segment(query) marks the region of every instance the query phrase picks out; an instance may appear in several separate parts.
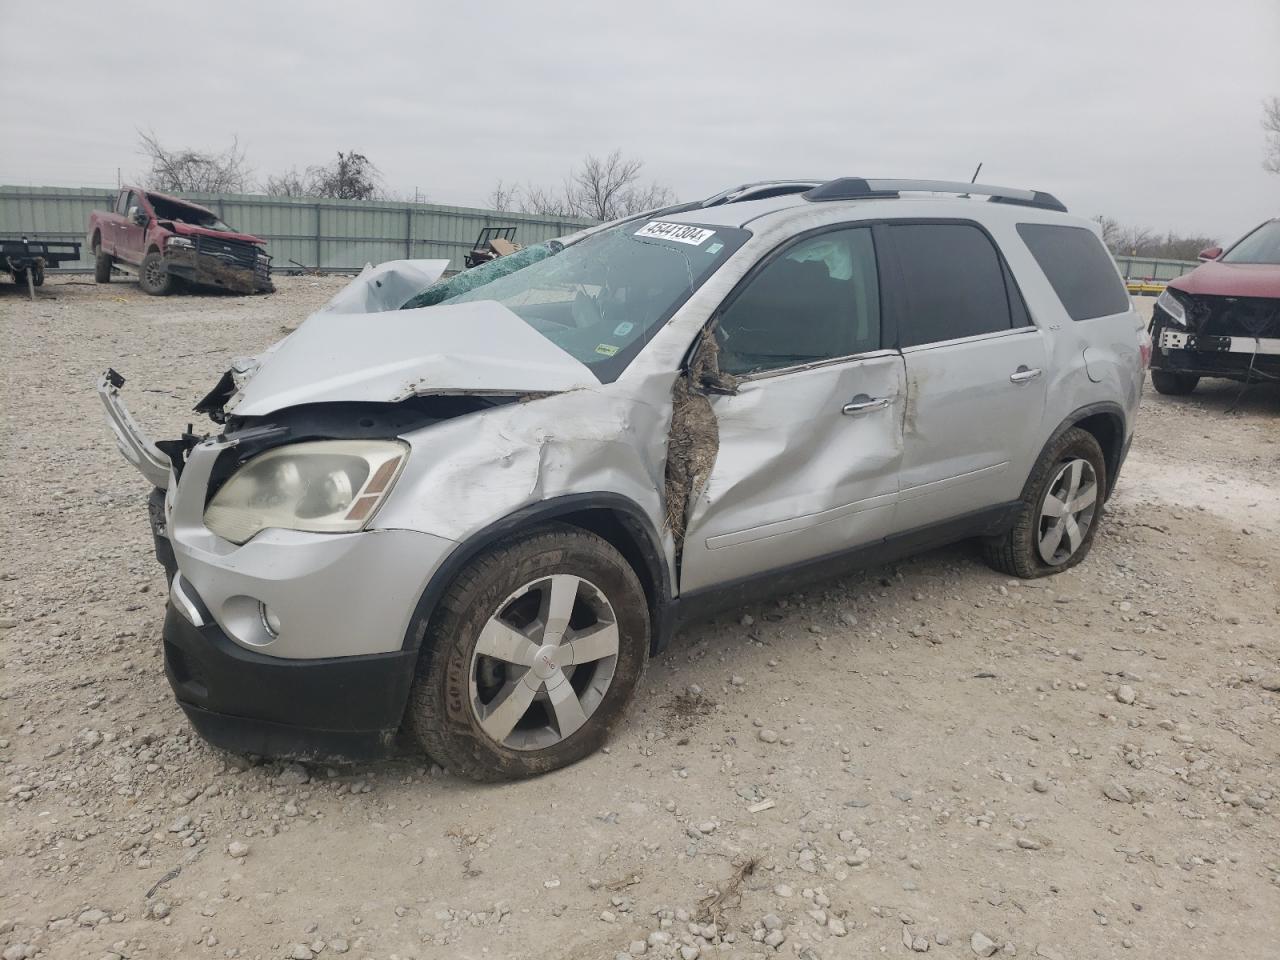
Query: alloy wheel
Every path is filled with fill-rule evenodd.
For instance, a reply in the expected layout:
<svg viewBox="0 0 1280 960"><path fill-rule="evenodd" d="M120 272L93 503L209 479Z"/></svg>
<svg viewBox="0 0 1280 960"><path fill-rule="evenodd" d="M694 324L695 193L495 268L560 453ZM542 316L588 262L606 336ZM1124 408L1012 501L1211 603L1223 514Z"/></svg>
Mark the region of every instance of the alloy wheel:
<svg viewBox="0 0 1280 960"><path fill-rule="evenodd" d="M1050 566L1058 566L1067 562L1081 546L1093 522L1098 505L1098 483L1093 465L1086 459L1074 458L1062 464L1050 484L1040 508L1038 527L1038 548L1041 559Z"/></svg>
<svg viewBox="0 0 1280 960"><path fill-rule="evenodd" d="M585 579L570 574L554 574L531 581L512 593L483 627L473 652L470 673L470 702L482 732L498 743L513 750L539 750L555 745L582 727L601 703L613 679L619 651L619 631L612 606L601 590Z"/></svg>

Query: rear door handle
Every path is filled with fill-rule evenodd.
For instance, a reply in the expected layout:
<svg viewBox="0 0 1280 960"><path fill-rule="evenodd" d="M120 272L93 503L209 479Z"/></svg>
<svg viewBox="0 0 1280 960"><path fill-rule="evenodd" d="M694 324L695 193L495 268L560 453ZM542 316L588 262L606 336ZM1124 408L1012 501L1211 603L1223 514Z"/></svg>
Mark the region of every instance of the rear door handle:
<svg viewBox="0 0 1280 960"><path fill-rule="evenodd" d="M856 416L877 410L885 409L889 406L891 398L872 398L864 394L859 394L841 408L844 415Z"/></svg>
<svg viewBox="0 0 1280 960"><path fill-rule="evenodd" d="M1024 365L1020 365L1015 372L1011 374L1009 378L1011 382L1017 384L1029 382L1039 377L1043 372L1041 368L1028 368Z"/></svg>

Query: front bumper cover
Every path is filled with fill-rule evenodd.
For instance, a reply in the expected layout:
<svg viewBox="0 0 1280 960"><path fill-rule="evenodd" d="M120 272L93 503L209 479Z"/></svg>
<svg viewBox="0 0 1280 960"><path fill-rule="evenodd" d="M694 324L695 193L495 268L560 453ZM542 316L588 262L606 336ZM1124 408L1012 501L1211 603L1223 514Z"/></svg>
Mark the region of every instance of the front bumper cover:
<svg viewBox="0 0 1280 960"><path fill-rule="evenodd" d="M417 650L360 656L292 661L251 652L232 642L215 622L196 626L170 600L163 629L165 672L179 703L194 728L213 745L236 752L314 760L361 760L391 755L414 674Z"/></svg>

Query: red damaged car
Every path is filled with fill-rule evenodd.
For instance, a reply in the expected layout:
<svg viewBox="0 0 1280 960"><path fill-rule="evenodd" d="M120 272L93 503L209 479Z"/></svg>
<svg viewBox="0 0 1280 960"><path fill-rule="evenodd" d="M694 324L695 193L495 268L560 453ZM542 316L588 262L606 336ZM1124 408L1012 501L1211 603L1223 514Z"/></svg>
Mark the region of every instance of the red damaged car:
<svg viewBox="0 0 1280 960"><path fill-rule="evenodd" d="M1163 394L1184 395L1193 392L1201 377L1214 377L1245 381L1280 381L1280 217L1266 221L1225 251L1218 247L1206 249L1198 256L1204 263L1188 274L1171 281L1154 306L1150 330L1154 347L1151 368L1154 389Z"/></svg>
<svg viewBox="0 0 1280 960"><path fill-rule="evenodd" d="M266 240L234 231L211 210L189 201L132 186L121 189L112 210L91 212L87 240L95 258L95 281L108 283L114 266L136 271L142 291L154 296L171 293L176 281L231 290L240 293L271 292L270 259L264 248Z"/></svg>

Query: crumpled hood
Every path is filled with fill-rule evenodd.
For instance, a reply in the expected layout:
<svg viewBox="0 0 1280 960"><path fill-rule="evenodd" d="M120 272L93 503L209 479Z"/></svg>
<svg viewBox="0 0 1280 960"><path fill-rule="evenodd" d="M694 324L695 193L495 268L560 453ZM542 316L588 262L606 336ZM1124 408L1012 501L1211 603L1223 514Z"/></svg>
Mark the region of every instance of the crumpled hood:
<svg viewBox="0 0 1280 960"><path fill-rule="evenodd" d="M1227 263L1209 261L1202 264L1191 272L1170 282L1168 286L1189 294L1246 297L1280 297L1280 265L1267 264Z"/></svg>
<svg viewBox="0 0 1280 960"><path fill-rule="evenodd" d="M266 240L256 236L239 232L214 230L183 222L158 218L164 225L177 235L192 237L196 236L227 240L247 242L262 245L266 245Z"/></svg>
<svg viewBox="0 0 1280 960"><path fill-rule="evenodd" d="M422 289L421 284L402 297L406 277L397 273L415 267L414 283L424 279L419 260L370 268L300 327L258 358L258 367L241 385L235 416L259 416L302 404L342 401L397 402L415 395L549 393L600 385L587 367L534 330L504 306L491 300L404 310L392 307Z"/></svg>

